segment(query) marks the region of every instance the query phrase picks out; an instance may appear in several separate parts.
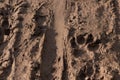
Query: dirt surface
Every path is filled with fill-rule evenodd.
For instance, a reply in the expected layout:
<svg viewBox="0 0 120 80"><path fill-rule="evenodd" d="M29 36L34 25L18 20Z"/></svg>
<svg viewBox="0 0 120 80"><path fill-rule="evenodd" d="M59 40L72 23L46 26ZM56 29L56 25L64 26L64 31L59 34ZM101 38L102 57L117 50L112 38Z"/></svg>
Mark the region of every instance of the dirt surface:
<svg viewBox="0 0 120 80"><path fill-rule="evenodd" d="M120 80L120 0L0 0L0 80Z"/></svg>

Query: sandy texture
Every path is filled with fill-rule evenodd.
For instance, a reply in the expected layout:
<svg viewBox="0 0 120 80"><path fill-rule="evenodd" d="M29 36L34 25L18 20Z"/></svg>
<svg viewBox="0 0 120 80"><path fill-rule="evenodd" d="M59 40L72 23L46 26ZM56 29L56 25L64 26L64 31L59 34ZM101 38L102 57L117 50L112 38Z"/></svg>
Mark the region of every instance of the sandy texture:
<svg viewBox="0 0 120 80"><path fill-rule="evenodd" d="M120 0L0 0L0 80L120 80Z"/></svg>

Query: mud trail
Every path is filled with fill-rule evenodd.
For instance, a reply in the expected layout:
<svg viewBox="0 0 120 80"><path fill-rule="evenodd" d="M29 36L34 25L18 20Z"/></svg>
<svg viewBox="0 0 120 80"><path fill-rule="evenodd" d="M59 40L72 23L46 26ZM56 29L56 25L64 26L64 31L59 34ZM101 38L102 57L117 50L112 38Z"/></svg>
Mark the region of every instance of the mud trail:
<svg viewBox="0 0 120 80"><path fill-rule="evenodd" d="M120 78L120 47L120 0L59 0L4 0L0 0L0 80L119 80Z"/></svg>

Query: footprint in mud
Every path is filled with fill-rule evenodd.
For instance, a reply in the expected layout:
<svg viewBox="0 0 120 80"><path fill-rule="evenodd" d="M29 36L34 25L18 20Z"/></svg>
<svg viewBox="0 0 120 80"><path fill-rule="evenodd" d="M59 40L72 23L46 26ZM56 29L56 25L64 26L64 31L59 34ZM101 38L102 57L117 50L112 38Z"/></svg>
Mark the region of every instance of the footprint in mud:
<svg viewBox="0 0 120 80"><path fill-rule="evenodd" d="M84 35L78 35L77 38L77 43L81 45L85 43L85 40Z"/></svg>
<svg viewBox="0 0 120 80"><path fill-rule="evenodd" d="M101 44L101 40L97 39L95 42L88 44L88 46L87 47L89 51L96 51L99 47L100 42Z"/></svg>

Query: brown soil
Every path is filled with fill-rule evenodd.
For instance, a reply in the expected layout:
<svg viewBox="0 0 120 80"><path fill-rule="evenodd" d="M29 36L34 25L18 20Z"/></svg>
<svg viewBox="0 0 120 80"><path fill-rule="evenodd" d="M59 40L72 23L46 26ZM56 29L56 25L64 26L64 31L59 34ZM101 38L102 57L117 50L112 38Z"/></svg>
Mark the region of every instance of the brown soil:
<svg viewBox="0 0 120 80"><path fill-rule="evenodd" d="M120 0L0 0L0 80L120 80Z"/></svg>

